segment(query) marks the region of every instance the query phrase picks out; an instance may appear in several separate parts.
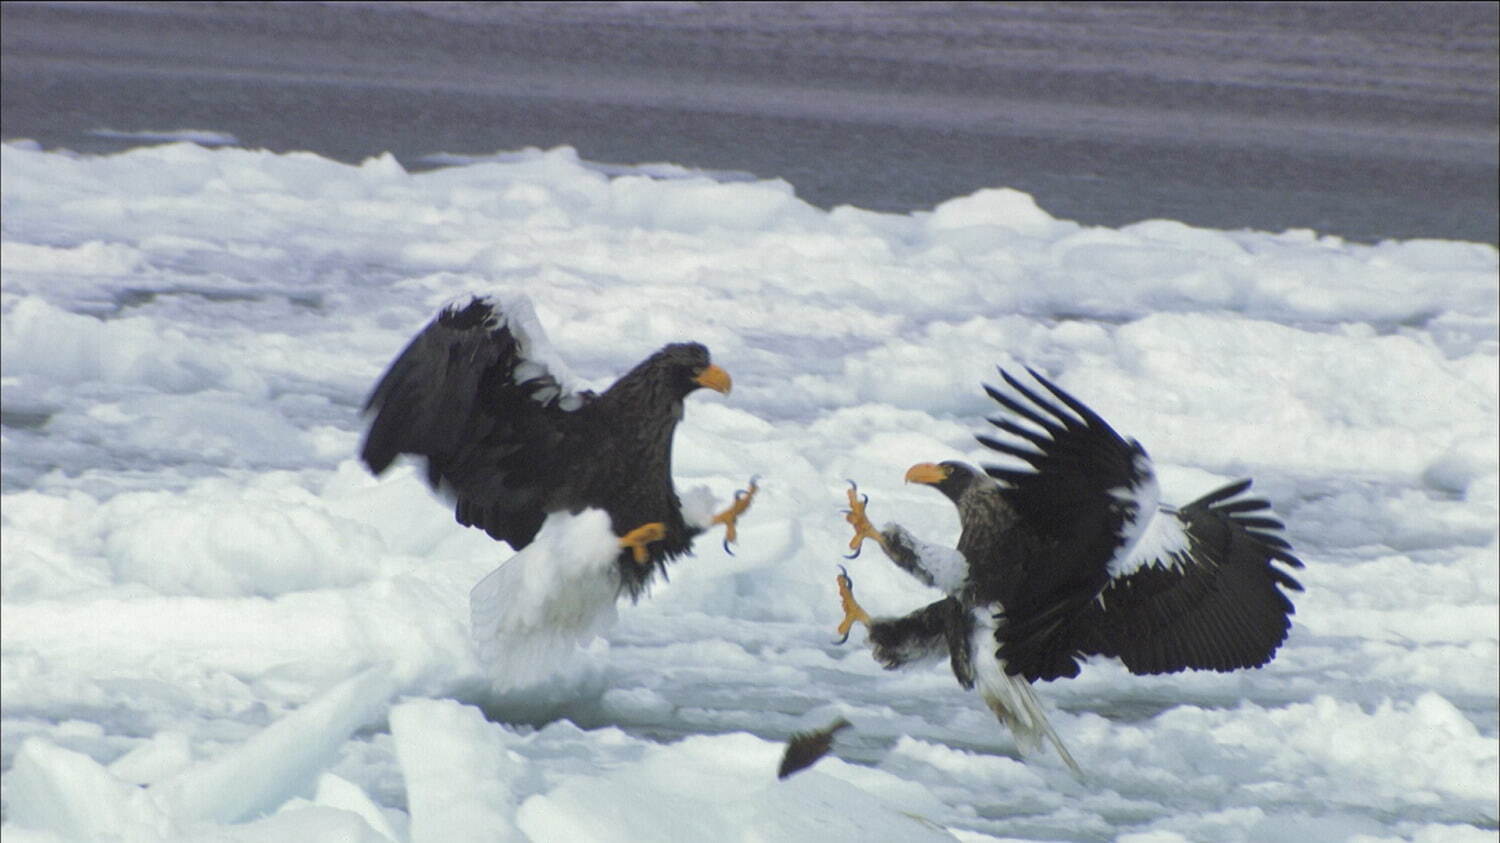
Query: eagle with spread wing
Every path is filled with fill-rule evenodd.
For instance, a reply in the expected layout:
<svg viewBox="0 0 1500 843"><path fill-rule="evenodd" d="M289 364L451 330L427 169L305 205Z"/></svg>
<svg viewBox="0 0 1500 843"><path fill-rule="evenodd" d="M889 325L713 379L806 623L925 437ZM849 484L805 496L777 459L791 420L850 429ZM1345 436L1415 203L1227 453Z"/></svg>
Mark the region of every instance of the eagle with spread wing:
<svg viewBox="0 0 1500 843"><path fill-rule="evenodd" d="M1082 658L1095 655L1119 658L1133 674L1164 674L1189 669L1227 671L1266 665L1286 638L1294 608L1282 589L1301 591L1300 584L1274 563L1301 568L1266 500L1242 496L1252 481L1238 480L1179 508L1162 505L1152 462L1138 441L1123 438L1099 415L1038 373L1027 369L1051 397L1041 394L1000 370L1013 395L986 385L987 394L1012 414L988 420L1014 439L977 436L986 447L1025 462L1026 468L987 467L982 471L962 462L920 463L908 470L905 480L933 486L957 506L962 531L956 550L924 543L895 523L875 531L855 488L848 490L855 557L864 540L873 539L897 566L949 596L900 618L873 618L855 601L846 572L837 579L846 615L838 630L846 637L855 622L866 624L875 658L889 669L945 653L960 684L979 689L987 704L1029 750L1047 738L1076 774L1078 766L1046 720L1030 682L1077 676Z"/></svg>
<svg viewBox="0 0 1500 843"><path fill-rule="evenodd" d="M359 456L379 476L401 453L424 458L427 484L454 501L457 522L481 529L518 552L471 592L473 632L482 656L496 672L525 671L514 655L523 650L536 674L558 653L540 643L568 646L603 630L621 594L637 600L668 562L690 551L694 537L717 523L726 526L725 547L735 538L736 519L749 505L756 487L737 493L733 504L715 515L704 492L683 505L670 474L673 435L688 395L702 387L729 394L732 380L699 343L672 343L654 352L600 394L571 387L566 368L549 345L527 298L475 297L445 306L393 361L368 398L369 428Z"/></svg>

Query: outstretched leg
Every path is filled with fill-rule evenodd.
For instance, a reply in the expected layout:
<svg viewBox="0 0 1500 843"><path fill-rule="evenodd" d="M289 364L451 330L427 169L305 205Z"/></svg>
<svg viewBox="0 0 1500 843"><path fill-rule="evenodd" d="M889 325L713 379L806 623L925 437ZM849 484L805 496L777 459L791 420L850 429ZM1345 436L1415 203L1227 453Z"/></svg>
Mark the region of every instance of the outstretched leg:
<svg viewBox="0 0 1500 843"><path fill-rule="evenodd" d="M888 558L923 584L940 588L951 593L962 584L962 573L968 566L960 564L963 558L957 551L920 541L898 524L888 524L883 531L876 530L865 514L869 496L859 494L857 486L851 479L847 493L849 508L844 510L847 522L855 529L848 547L854 552L844 558L858 558L863 542L867 539L874 539Z"/></svg>
<svg viewBox="0 0 1500 843"><path fill-rule="evenodd" d="M853 559L859 556L864 539L874 539L885 551L886 547L886 538L868 521L865 511L869 496L859 496L856 482L849 480L850 487L847 493L850 508L846 512L846 520L854 529L854 536L850 539L849 548L854 552L845 558Z"/></svg>
<svg viewBox="0 0 1500 843"><path fill-rule="evenodd" d="M748 489L736 491L731 505L711 518L711 524L725 524L725 531L723 545L725 552L731 553L729 545L737 540L737 520L749 507L758 489L757 478L753 477L749 480Z"/></svg>
<svg viewBox="0 0 1500 843"><path fill-rule="evenodd" d="M852 593L852 581L844 567L840 566L840 573L836 579L842 606L844 611L844 618L840 623L837 630L842 637L835 643L842 644L847 641L854 623L858 622L870 627L872 620L871 616L858 604Z"/></svg>

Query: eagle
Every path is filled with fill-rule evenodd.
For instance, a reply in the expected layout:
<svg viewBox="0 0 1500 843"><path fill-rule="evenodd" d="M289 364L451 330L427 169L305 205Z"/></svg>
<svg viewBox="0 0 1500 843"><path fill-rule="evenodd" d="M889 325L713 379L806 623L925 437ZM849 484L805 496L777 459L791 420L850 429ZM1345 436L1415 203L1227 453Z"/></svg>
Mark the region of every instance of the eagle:
<svg viewBox="0 0 1500 843"><path fill-rule="evenodd" d="M901 618L873 618L855 601L847 571L836 578L845 616L838 629L845 641L854 622L866 625L874 657L889 670L945 653L960 685L978 689L986 703L1028 751L1047 739L1076 775L1081 770L1047 721L1030 683L1076 676L1087 656L1117 657L1134 675L1167 674L1189 669L1225 672L1268 664L1287 636L1294 607L1283 590L1302 591L1300 584L1281 567L1302 568L1265 499L1246 497L1250 479L1230 483L1180 508L1162 505L1152 461L1138 441L1121 437L1101 416L1029 367L1028 373L1051 395L1042 394L1000 369L1011 394L985 384L986 393L1008 412L987 420L1009 437L976 436L985 447L1022 461L1026 467L973 466L957 461L914 464L904 479L934 487L956 505L962 530L956 550L920 541L897 523L876 531L864 511L868 501L851 482L847 519L854 528L853 559L866 539L874 540L897 567L949 595Z"/></svg>
<svg viewBox="0 0 1500 843"><path fill-rule="evenodd" d="M724 510L714 514L706 490L694 490L686 506L674 487L670 471L673 436L687 396L703 387L728 395L733 381L699 342L671 343L654 352L601 393L573 388L566 366L552 349L527 297L472 296L446 305L401 351L375 386L364 407L370 423L359 456L377 477L402 453L425 460L425 482L454 503L456 520L510 545L517 553L475 587L470 595L472 632L484 662L517 685L540 677L565 648L591 638L612 622L615 603L623 595L636 601L670 561L690 551L695 537L716 524L725 525L725 550L735 538L737 520L756 493L754 481Z"/></svg>

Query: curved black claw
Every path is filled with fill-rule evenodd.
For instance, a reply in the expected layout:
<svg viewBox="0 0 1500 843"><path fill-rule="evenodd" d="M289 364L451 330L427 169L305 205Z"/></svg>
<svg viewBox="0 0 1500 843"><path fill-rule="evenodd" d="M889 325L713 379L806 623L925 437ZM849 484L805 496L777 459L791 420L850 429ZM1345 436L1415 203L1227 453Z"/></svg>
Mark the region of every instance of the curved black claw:
<svg viewBox="0 0 1500 843"><path fill-rule="evenodd" d="M840 574L840 578L844 581L845 587L852 592L853 586L852 579L848 574L845 566L839 564ZM837 645L841 645L846 643L852 633L852 623L850 629L839 639L833 642Z"/></svg>
<svg viewBox="0 0 1500 843"><path fill-rule="evenodd" d="M731 549L729 541L726 537L722 543L723 551L728 555L733 556L735 555Z"/></svg>
<svg viewBox="0 0 1500 843"><path fill-rule="evenodd" d="M869 499L867 494L859 493L857 483L851 479L845 479L851 485L851 492L855 494L860 494L861 500L861 506L866 505ZM858 558L862 549L862 545L855 548L853 553L842 557L851 560ZM853 512L849 509L840 510L845 516Z"/></svg>

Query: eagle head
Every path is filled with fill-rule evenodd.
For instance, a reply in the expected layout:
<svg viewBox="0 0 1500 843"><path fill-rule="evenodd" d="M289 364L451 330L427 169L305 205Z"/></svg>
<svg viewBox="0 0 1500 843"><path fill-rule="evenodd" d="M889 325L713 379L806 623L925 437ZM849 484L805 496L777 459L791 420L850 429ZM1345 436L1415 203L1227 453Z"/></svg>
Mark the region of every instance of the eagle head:
<svg viewBox="0 0 1500 843"><path fill-rule="evenodd" d="M937 463L919 463L911 467L905 475L905 482L915 482L932 486L956 503L974 478L980 475L977 470L965 463L950 460Z"/></svg>
<svg viewBox="0 0 1500 843"><path fill-rule="evenodd" d="M731 378L725 370L711 362L707 348L700 343L675 343L664 346L646 362L665 374L671 389L682 397L701 387L706 387L727 395L732 387Z"/></svg>

